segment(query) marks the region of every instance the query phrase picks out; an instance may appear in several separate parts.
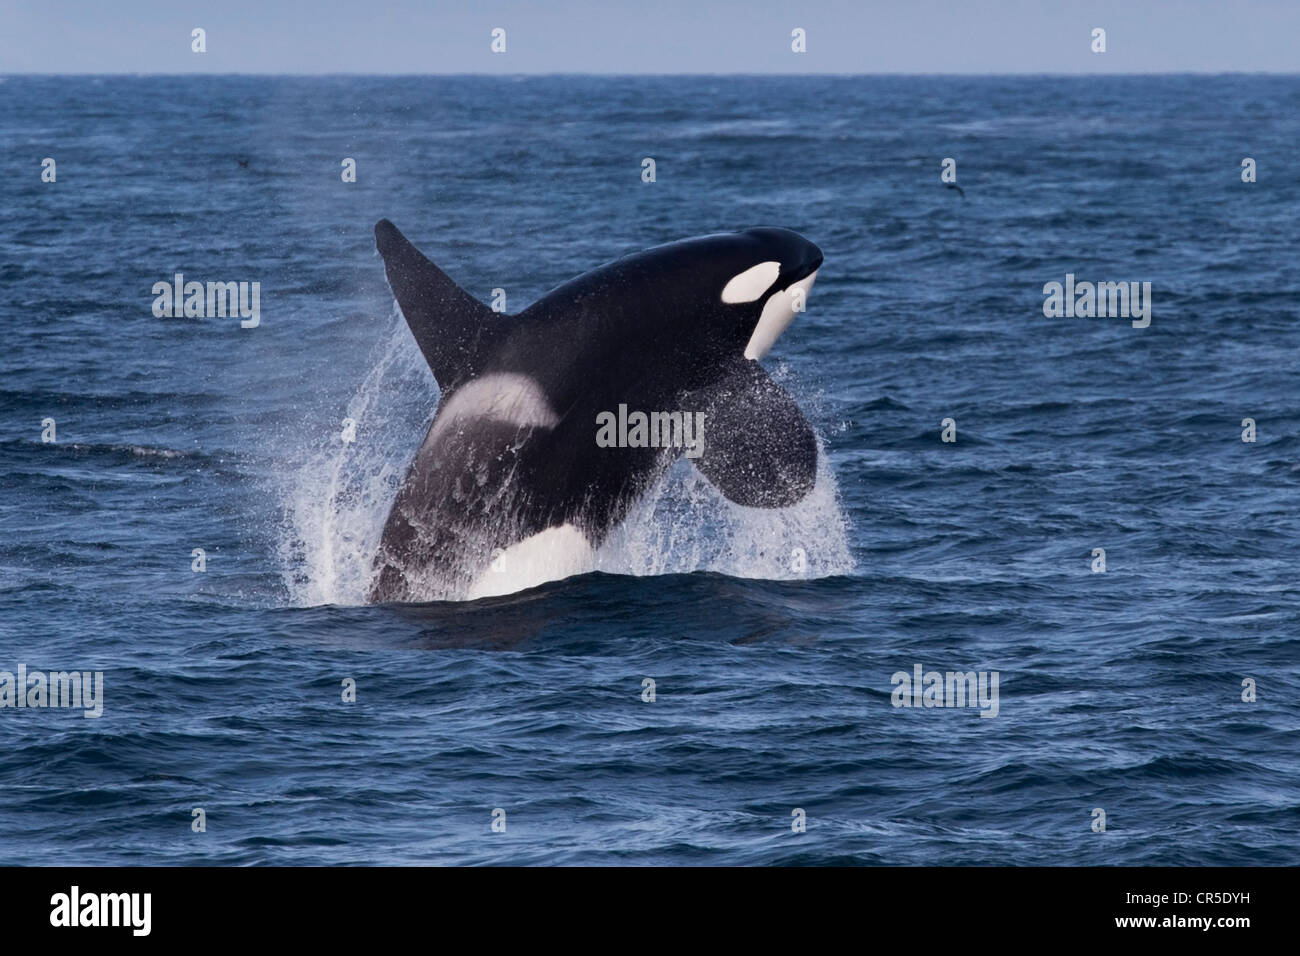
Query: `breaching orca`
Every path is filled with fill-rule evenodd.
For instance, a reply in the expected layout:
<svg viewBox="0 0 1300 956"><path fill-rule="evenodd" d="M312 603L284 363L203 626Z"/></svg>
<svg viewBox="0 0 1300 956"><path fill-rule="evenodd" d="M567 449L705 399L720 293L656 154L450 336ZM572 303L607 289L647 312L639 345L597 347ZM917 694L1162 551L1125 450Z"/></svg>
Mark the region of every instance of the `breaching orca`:
<svg viewBox="0 0 1300 956"><path fill-rule="evenodd" d="M504 593L591 569L592 552L684 449L680 447L604 447L597 440L599 424L626 410L703 415L704 440L692 462L727 498L741 505L775 509L799 502L815 484L818 450L813 430L791 397L765 373L758 362L798 312L824 258L818 247L788 229L759 228L674 242L618 259L563 284L518 315L497 314L458 286L385 219L376 224L376 240L394 296L442 392L438 410L391 509L376 556L369 599L376 602L471 598Z"/></svg>

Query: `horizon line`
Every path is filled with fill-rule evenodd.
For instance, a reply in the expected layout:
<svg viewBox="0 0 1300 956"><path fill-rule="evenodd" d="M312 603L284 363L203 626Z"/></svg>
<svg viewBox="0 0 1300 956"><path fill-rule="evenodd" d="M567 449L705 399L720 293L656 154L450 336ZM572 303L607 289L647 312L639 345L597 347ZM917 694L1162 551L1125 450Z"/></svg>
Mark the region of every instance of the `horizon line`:
<svg viewBox="0 0 1300 956"><path fill-rule="evenodd" d="M1049 71L968 72L909 71L863 72L820 71L814 72L693 72L681 71L665 72L643 71L628 72L578 71L533 71L516 73L477 71L442 72L375 72L353 71L288 72L236 71L210 72L190 71L180 72L116 71L104 72L77 71L59 72L24 71L0 72L0 78L19 77L127 77L150 78L255 77L272 78L295 77L312 78L335 77L378 78L453 77L498 78L565 77L661 77L827 78L929 77L978 78L1038 77L1061 78L1113 78L1203 76L1300 76L1300 70L1186 70L1123 72Z"/></svg>

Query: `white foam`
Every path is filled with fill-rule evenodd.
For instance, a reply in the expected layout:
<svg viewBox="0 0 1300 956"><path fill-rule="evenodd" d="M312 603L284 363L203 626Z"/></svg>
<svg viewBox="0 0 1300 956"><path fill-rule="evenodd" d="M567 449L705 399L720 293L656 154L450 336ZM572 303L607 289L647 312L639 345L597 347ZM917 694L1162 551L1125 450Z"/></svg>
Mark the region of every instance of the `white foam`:
<svg viewBox="0 0 1300 956"><path fill-rule="evenodd" d="M602 545L596 556L596 569L611 573L646 575L711 571L736 577L778 580L808 579L848 573L854 566L848 545L847 524L840 507L836 482L824 455L819 455L817 483L805 498L791 507L779 509L751 508L731 502L684 460L677 461Z"/></svg>
<svg viewBox="0 0 1300 956"><path fill-rule="evenodd" d="M283 578L292 604L302 606L364 604L370 587L374 557L389 510L434 407L437 385L395 306L389 317L390 332L376 348L373 366L350 400L342 417L355 422L354 440L345 443L341 420L319 423L326 432L307 438L308 447L299 451L281 492L285 516L279 547Z"/></svg>

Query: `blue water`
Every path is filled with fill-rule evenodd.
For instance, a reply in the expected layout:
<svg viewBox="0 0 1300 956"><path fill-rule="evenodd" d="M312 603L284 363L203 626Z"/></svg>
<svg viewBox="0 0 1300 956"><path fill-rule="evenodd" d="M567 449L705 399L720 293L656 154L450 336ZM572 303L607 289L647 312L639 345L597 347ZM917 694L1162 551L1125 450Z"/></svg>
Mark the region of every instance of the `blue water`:
<svg viewBox="0 0 1300 956"><path fill-rule="evenodd" d="M0 268L0 668L104 671L104 712L0 709L0 850L7 861L46 863L719 863L1293 864L1300 860L1300 511L1297 406L1300 77L1129 78L17 78L0 81L3 253ZM798 229L826 253L809 305L765 361L803 403L826 447L816 501L786 516L737 512L676 470L620 533L601 572L482 602L366 607L365 576L386 505L434 409L435 388L392 303L371 229L387 217L484 302L502 286L512 313L585 269L659 242L762 224ZM261 282L261 320L154 318L152 285L181 271L190 279ZM1043 317L1043 284L1078 279L1152 282L1153 321ZM999 710L892 707L892 674L923 670L999 672ZM965 199L939 182L943 157L954 157ZM340 182L342 158L357 159L358 182ZM1245 156L1258 161L1258 183L1240 181ZM42 158L57 160L57 182L40 182ZM642 158L656 159L656 183L641 182ZM1242 442L1242 418L1256 420L1258 441ZM809 569L788 573L797 547Z"/></svg>

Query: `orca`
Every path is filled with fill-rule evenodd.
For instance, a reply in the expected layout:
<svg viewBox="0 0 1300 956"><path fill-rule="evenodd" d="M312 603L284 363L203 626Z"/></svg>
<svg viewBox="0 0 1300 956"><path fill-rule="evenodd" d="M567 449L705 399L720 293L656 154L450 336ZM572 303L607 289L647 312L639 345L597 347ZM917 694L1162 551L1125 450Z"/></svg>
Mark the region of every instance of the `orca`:
<svg viewBox="0 0 1300 956"><path fill-rule="evenodd" d="M672 242L612 261L565 283L516 315L493 312L434 265L386 218L375 225L376 242L394 297L442 393L435 416L392 504L372 566L371 603L461 600L506 593L593 569L594 552L640 498L684 451L682 447L597 443L599 425L625 411L694 414L702 424L700 445L689 460L725 497L745 507L782 508L800 501L815 485L818 449L815 433L791 396L768 376L759 362L802 307L824 258L818 246L786 228L757 228Z"/></svg>

